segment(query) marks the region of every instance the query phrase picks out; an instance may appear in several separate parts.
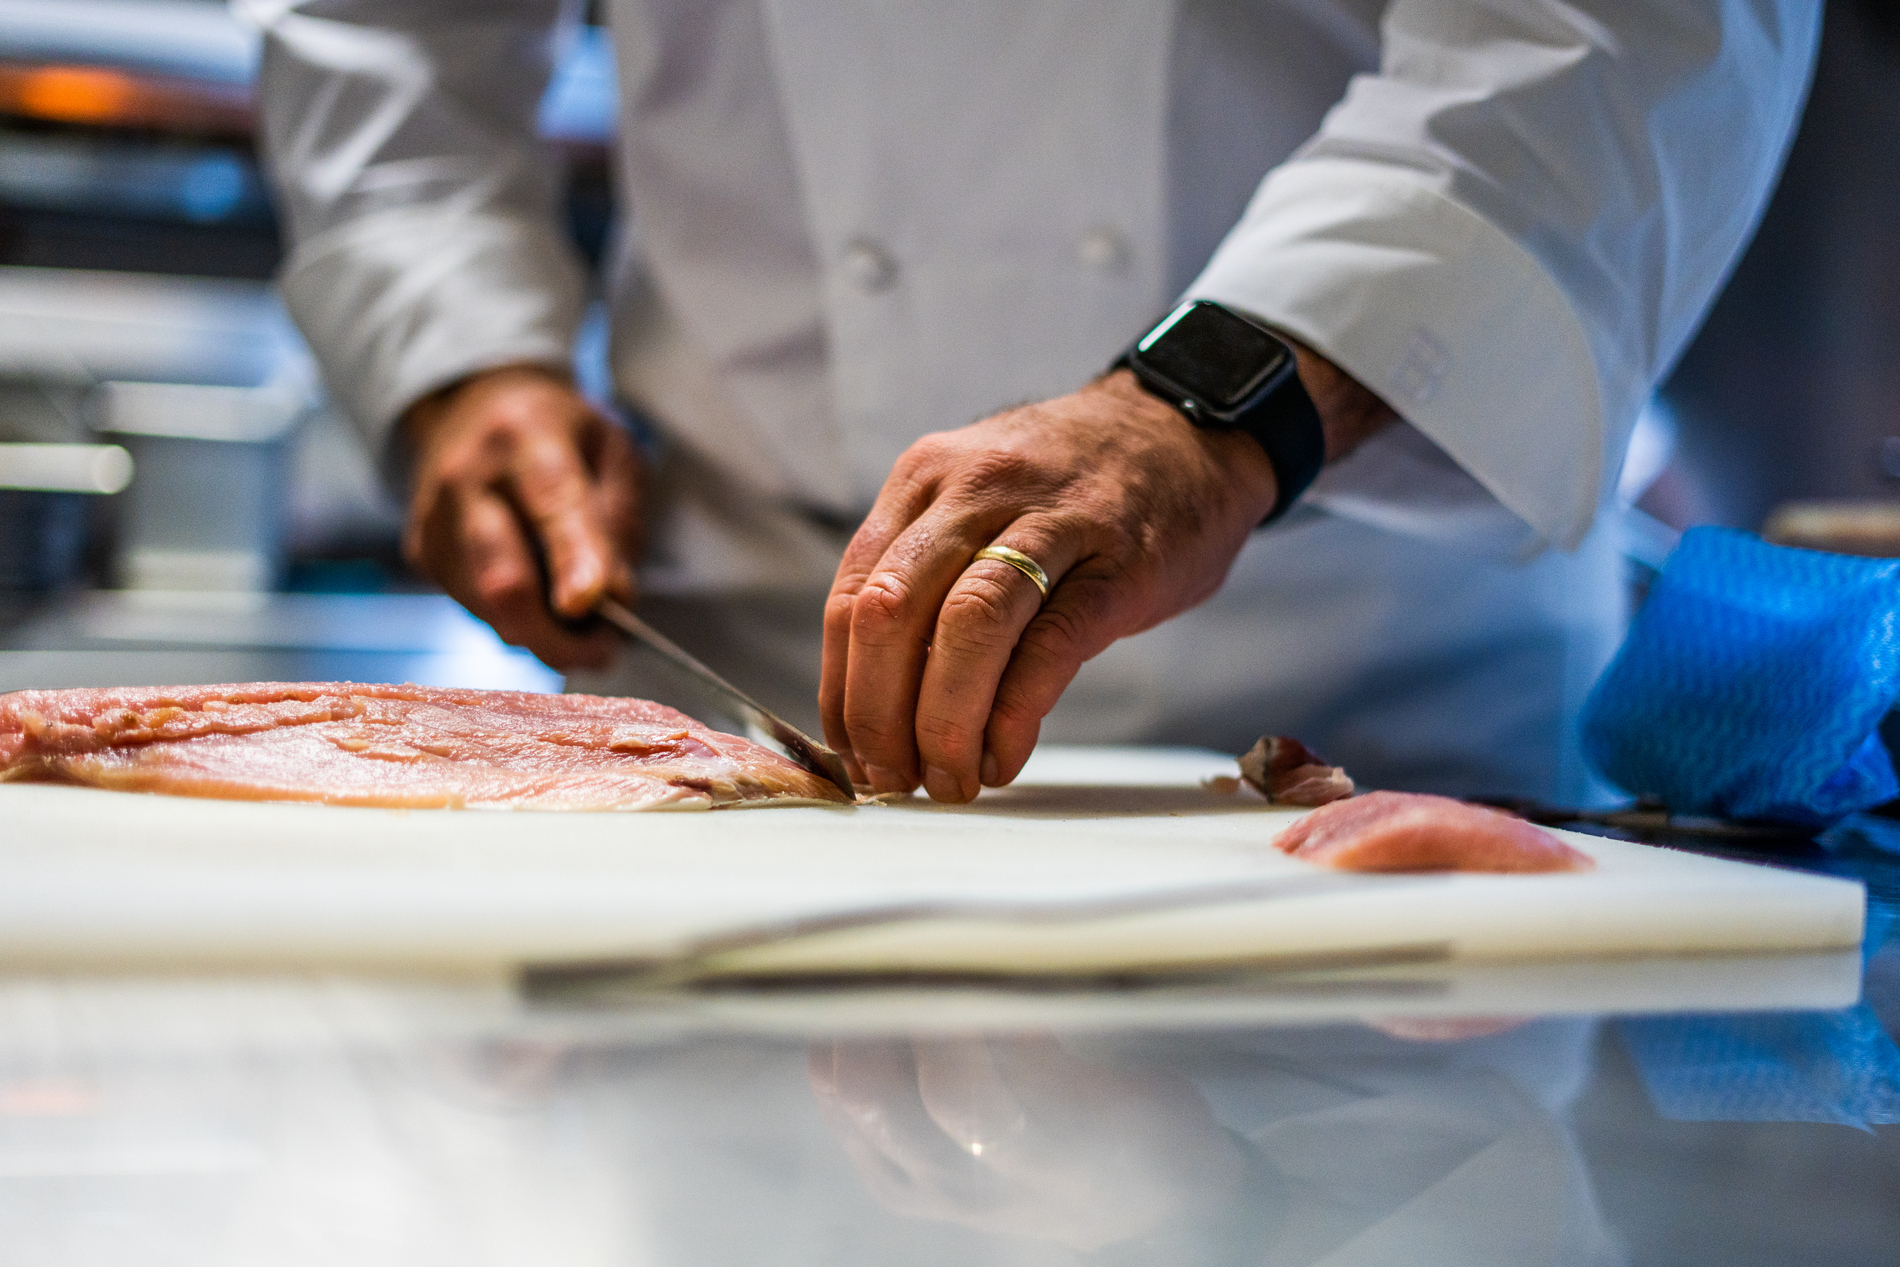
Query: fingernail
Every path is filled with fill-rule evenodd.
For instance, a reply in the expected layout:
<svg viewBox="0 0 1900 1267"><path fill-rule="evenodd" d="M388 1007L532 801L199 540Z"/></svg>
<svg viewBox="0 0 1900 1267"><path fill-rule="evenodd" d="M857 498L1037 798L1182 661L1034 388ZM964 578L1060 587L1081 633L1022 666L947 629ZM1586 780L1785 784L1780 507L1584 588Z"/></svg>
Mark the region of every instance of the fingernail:
<svg viewBox="0 0 1900 1267"><path fill-rule="evenodd" d="M924 786L932 799L940 801L961 801L963 797L960 784L948 773L934 766L927 766L924 772Z"/></svg>
<svg viewBox="0 0 1900 1267"><path fill-rule="evenodd" d="M997 786L999 778L999 769L997 761L992 753L985 751L981 760L980 769L980 780L986 786Z"/></svg>

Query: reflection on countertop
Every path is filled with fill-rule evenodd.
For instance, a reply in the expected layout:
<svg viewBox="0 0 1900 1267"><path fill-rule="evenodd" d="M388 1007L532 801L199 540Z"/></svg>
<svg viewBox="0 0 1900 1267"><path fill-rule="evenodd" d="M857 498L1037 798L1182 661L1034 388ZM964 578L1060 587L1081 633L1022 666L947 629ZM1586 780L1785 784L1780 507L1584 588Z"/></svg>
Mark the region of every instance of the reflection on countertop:
<svg viewBox="0 0 1900 1267"><path fill-rule="evenodd" d="M604 1014L531 1008L506 983L303 980L126 980L12 977L0 989L0 1261L28 1263L656 1264L1328 1264L1886 1263L1900 1231L1900 1133L1806 1122L1799 1094L1737 1122L1715 1101L1694 1121L1655 1099L1657 1081L1701 1061L1719 1082L1723 1050L1657 1052L1615 1018L1423 1020L1383 1014L1362 1021L1149 1029L1105 1020L1074 1029L772 1033L708 1024L686 1003ZM1840 1074L1823 1051L1788 1049L1774 1076L1824 1100ZM1675 1017L1667 1023L1721 1034L1734 1018Z"/></svg>
<svg viewBox="0 0 1900 1267"><path fill-rule="evenodd" d="M1861 1003L1843 1010L1834 974L1798 962L1602 964L1500 991L1494 966L1425 992L1279 991L1270 979L1191 996L1164 989L1039 994L965 988L667 993L595 1007L538 999L499 979L0 977L0 1262L429 1265L1010 1264L1404 1265L1889 1263L1900 1238L1900 953L1890 883L1900 866L1878 822L1851 823L1821 864L1868 881L1873 900ZM1783 981L1774 998L1735 980Z"/></svg>

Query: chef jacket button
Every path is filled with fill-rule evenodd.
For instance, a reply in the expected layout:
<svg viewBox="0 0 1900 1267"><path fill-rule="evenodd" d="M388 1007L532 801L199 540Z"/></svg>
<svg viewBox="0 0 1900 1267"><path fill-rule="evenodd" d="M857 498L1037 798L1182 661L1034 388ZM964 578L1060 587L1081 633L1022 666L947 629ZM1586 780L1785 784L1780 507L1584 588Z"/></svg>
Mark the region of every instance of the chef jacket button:
<svg viewBox="0 0 1900 1267"><path fill-rule="evenodd" d="M1127 263L1130 253L1126 240L1113 228L1102 226L1090 230L1079 239L1076 246L1076 256L1085 267L1102 272L1118 271Z"/></svg>
<svg viewBox="0 0 1900 1267"><path fill-rule="evenodd" d="M841 258L842 274L863 293L873 294L888 290L897 280L898 268L896 260L881 246L869 240L858 239L846 247Z"/></svg>

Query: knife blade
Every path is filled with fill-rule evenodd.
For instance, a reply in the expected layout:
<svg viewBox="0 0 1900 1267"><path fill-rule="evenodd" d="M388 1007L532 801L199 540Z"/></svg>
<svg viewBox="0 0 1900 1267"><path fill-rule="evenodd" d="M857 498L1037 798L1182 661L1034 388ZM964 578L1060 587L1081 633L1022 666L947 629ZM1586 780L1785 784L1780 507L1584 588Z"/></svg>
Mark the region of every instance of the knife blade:
<svg viewBox="0 0 1900 1267"><path fill-rule="evenodd" d="M595 608L596 614L629 639L644 645L719 693L739 709L742 718L765 732L786 749L788 754L799 766L839 787L853 802L858 795L838 754L765 708L617 601L604 597Z"/></svg>

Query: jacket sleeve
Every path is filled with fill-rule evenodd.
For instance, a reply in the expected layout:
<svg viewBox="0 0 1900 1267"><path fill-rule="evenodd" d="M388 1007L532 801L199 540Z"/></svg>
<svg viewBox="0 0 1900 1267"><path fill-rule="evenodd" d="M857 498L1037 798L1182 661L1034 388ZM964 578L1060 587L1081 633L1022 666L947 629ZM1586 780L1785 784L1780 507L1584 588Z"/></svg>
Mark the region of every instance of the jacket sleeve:
<svg viewBox="0 0 1900 1267"><path fill-rule="evenodd" d="M1527 527L1533 545L1576 546L1612 489L1637 412L1687 343L1748 240L1773 188L1805 97L1819 36L1820 4L1802 0L1397 0L1384 13L1379 73L1357 77L1310 141L1270 175L1189 293L1246 308L1310 342L1374 391ZM1352 458L1315 492L1365 504L1405 499L1390 472ZM1418 465L1401 437L1387 444ZM1346 468L1367 473L1356 489Z"/></svg>
<svg viewBox="0 0 1900 1267"><path fill-rule="evenodd" d="M316 352L332 391L382 454L394 419L415 399L472 371L512 362L567 366L584 302L584 274L557 221L558 170L535 136L536 110L549 78L562 0L238 0L239 9L263 30L262 134L291 244L281 280L286 305Z"/></svg>

